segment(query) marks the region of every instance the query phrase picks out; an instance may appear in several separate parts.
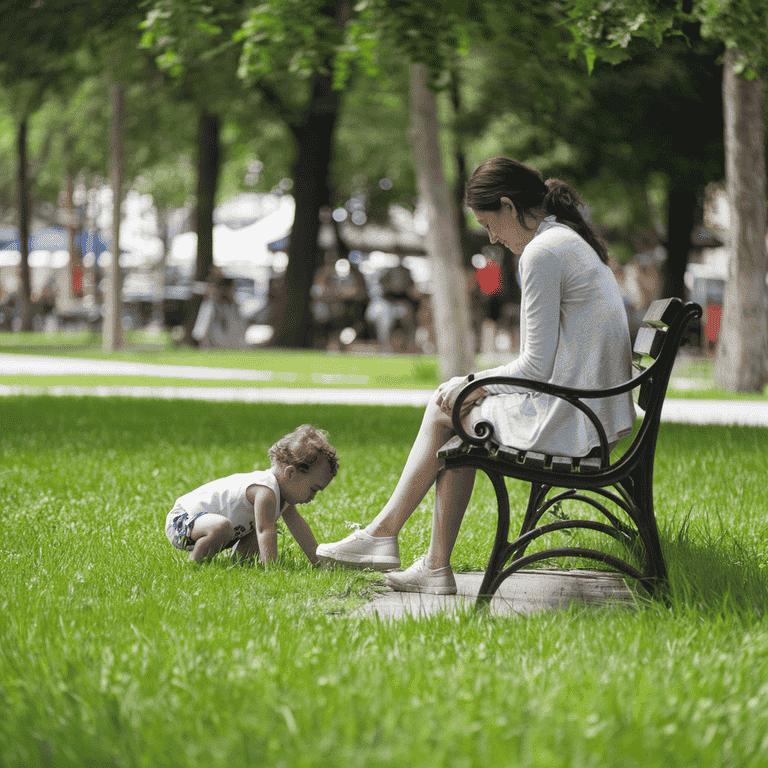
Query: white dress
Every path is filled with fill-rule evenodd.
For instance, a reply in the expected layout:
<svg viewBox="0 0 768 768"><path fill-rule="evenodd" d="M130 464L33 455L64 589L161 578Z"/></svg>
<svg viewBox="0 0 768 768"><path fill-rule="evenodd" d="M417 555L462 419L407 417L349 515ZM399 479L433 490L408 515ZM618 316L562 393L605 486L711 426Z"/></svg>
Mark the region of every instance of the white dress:
<svg viewBox="0 0 768 768"><path fill-rule="evenodd" d="M541 223L533 239L525 248L520 259L521 299L521 355L511 363L477 374L476 378L501 375L531 379L582 389L602 389L623 383L631 377L631 346L625 310L618 285L609 267L601 261L594 249L572 229L550 216ZM512 447L554 455L583 456L599 444L597 432L585 414L557 397L500 385L488 385L489 396L470 412L470 425L485 419L493 424L497 441ZM609 444L614 443L631 432L635 416L631 393L611 398L585 400L605 427Z"/></svg>

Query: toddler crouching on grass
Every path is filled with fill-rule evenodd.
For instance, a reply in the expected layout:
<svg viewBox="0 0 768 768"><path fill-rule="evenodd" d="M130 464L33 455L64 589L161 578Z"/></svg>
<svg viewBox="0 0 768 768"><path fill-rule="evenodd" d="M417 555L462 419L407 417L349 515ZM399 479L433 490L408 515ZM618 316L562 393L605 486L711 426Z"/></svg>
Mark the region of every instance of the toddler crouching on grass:
<svg viewBox="0 0 768 768"><path fill-rule="evenodd" d="M296 505L311 502L317 493L327 487L339 469L336 452L327 439L327 433L306 423L284 437L269 449L270 469L235 474L212 481L178 498L166 519L165 532L171 544L178 549L190 552L189 559L199 563L225 549L236 547L235 556L242 561L251 562L258 554L266 564L277 558L277 539L276 522L281 517L306 556L314 564L318 559L316 555L317 542L308 524L296 509Z"/></svg>

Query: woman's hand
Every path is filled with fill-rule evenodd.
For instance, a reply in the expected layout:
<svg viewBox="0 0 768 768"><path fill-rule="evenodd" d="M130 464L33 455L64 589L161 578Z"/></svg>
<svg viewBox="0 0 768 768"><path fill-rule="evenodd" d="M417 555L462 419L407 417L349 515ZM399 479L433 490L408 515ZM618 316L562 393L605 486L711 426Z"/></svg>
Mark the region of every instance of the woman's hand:
<svg viewBox="0 0 768 768"><path fill-rule="evenodd" d="M436 402L441 411L450 416L454 406L460 392L472 379L467 376L465 377L454 377L447 382L442 383L437 390L437 397ZM472 392L462 404L462 410L460 414L462 418L475 406L480 404L487 394L483 388L478 388Z"/></svg>

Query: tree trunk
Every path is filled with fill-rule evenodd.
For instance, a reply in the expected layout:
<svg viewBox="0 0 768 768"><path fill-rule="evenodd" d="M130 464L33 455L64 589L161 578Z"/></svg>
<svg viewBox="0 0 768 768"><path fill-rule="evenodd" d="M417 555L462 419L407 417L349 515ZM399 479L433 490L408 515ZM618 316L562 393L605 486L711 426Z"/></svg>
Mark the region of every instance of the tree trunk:
<svg viewBox="0 0 768 768"><path fill-rule="evenodd" d="M456 202L444 179L435 93L428 86L429 71L425 65L415 63L411 68L411 94L412 140L419 192L427 208L429 225L426 244L432 271L434 325L441 376L444 380L453 376L466 374L474 369L474 345L471 332L467 281L462 258Z"/></svg>
<svg viewBox="0 0 768 768"><path fill-rule="evenodd" d="M723 84L725 123L726 176L730 217L730 253L722 320L717 352L716 374L718 386L731 391L761 392L768 381L768 299L765 280L766 276L766 172L764 124L764 83L758 78L748 82L734 73L735 52L727 49L724 60L724 79Z"/></svg>
<svg viewBox="0 0 768 768"><path fill-rule="evenodd" d="M74 299L74 275L77 256L76 247L76 222L73 198L74 188L74 179L71 171L67 170L65 176L65 191L66 221L68 236L68 247L69 257L67 265L67 277L63 296L58 297L60 301L67 306L71 305ZM71 146L68 142L67 151L69 163L71 152Z"/></svg>
<svg viewBox="0 0 768 768"><path fill-rule="evenodd" d="M318 240L320 225L320 209L330 204L329 170L333 153L333 144L341 103L341 92L333 88L332 62L328 61L324 72L315 71L312 80L308 107L300 124L289 125L295 138L296 154L292 170L295 211L291 234L283 294L278 305L273 307L276 323L273 345L283 347L305 348L310 346L312 337L311 328L310 291L316 270L321 262ZM352 14L352 0L325 0L322 10L341 29L347 24Z"/></svg>
<svg viewBox="0 0 768 768"><path fill-rule="evenodd" d="M198 133L198 152L197 161L198 169L196 217L197 247L196 264L194 279L196 283L206 282L213 268L213 218L217 185L221 159L220 140L220 117L203 110L200 115ZM185 327L185 343L193 344L192 332L204 295L195 292L188 305Z"/></svg>
<svg viewBox="0 0 768 768"><path fill-rule="evenodd" d="M694 226L697 206L697 196L695 191L670 189L668 194L667 215L667 258L663 278L662 298L674 297L685 298L685 286L684 279L691 247L691 234Z"/></svg>
<svg viewBox="0 0 768 768"><path fill-rule="evenodd" d="M119 240L121 217L123 166L122 150L123 146L124 102L124 87L116 83L112 88L111 164L112 164L113 211L111 239L112 261L109 269L108 288L104 303L103 333L102 344L104 352L116 351L121 345L121 276L119 262L120 249Z"/></svg>
<svg viewBox="0 0 768 768"><path fill-rule="evenodd" d="M170 249L170 234L169 230L170 208L165 208L158 212L159 234L162 244L162 257L158 268L159 274L159 279L157 282L157 290L155 307L153 309L153 319L159 329L165 329L165 297L168 253Z"/></svg>
<svg viewBox="0 0 768 768"><path fill-rule="evenodd" d="M21 330L30 332L33 328L33 316L31 296L31 277L29 263L29 243L30 215L29 192L27 172L27 119L25 118L19 124L17 138L17 174L19 221L19 247L21 260L20 267L20 284Z"/></svg>
<svg viewBox="0 0 768 768"><path fill-rule="evenodd" d="M284 292L281 305L276 308L277 324L273 343L278 347L308 348L311 338L310 328L312 321L309 298L315 272L321 260L318 243L320 208L330 202L328 175L332 154L333 141L340 105L340 93L332 89L331 76L317 73L313 79L309 106L302 125L293 127L296 144L296 156L292 173L294 183L295 215L291 233Z"/></svg>
<svg viewBox="0 0 768 768"><path fill-rule="evenodd" d="M458 222L463 264L467 257L472 255L472 239L466 222L466 218L463 214L465 184L468 177L466 157L461 136L455 131L455 149L456 181L454 185L454 197L458 214ZM462 110L459 76L455 69L451 74L451 86L450 91L451 101L455 120L460 117Z"/></svg>

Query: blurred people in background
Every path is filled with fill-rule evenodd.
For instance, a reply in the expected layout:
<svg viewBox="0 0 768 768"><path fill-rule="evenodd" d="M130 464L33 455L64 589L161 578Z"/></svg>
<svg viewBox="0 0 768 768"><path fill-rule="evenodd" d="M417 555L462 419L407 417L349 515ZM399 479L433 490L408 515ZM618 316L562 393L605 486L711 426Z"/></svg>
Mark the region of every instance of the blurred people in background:
<svg viewBox="0 0 768 768"><path fill-rule="evenodd" d="M4 292L2 285L0 285L0 330L7 331L13 331L14 301L13 296L12 296Z"/></svg>
<svg viewBox="0 0 768 768"><path fill-rule="evenodd" d="M193 338L201 348L219 348L236 349L245 347L245 333L247 329L247 323L241 315L234 297L234 282L232 278L226 277L215 267L208 279L209 286L207 294L200 307L192 333Z"/></svg>
<svg viewBox="0 0 768 768"><path fill-rule="evenodd" d="M339 259L332 263L327 263L318 269L310 292L311 300L311 310L315 326L315 346L321 348L339 346L341 334L347 329L352 329L354 338L365 335L365 311L369 301L367 285L365 279L357 266L346 259Z"/></svg>
<svg viewBox="0 0 768 768"><path fill-rule="evenodd" d="M376 327L377 340L383 352L415 352L415 341L420 294L410 272L400 257L397 266L385 270L379 279L376 294L372 298L365 312L365 318Z"/></svg>

